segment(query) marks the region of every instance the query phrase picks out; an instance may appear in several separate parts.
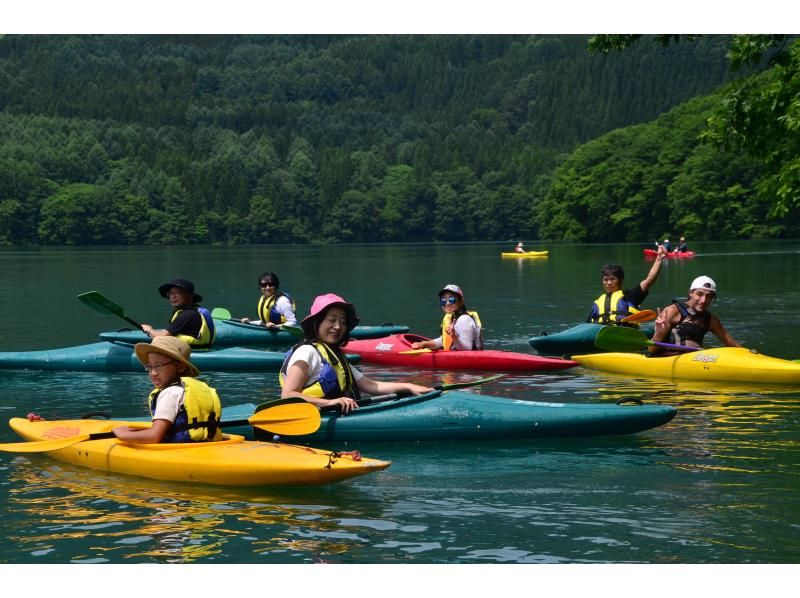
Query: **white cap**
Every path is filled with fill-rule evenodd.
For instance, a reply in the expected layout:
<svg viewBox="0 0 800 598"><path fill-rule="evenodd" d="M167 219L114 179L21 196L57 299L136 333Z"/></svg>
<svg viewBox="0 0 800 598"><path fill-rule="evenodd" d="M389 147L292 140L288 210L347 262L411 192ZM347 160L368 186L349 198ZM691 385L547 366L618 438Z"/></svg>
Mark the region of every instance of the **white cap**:
<svg viewBox="0 0 800 598"><path fill-rule="evenodd" d="M710 291L716 294L716 285L713 279L707 276L703 275L694 279L690 287L690 292L697 289L705 290Z"/></svg>
<svg viewBox="0 0 800 598"><path fill-rule="evenodd" d="M460 296L463 301L464 295L461 289L458 285L452 284L448 284L440 290L438 294L440 297L446 292L450 292L456 294Z"/></svg>

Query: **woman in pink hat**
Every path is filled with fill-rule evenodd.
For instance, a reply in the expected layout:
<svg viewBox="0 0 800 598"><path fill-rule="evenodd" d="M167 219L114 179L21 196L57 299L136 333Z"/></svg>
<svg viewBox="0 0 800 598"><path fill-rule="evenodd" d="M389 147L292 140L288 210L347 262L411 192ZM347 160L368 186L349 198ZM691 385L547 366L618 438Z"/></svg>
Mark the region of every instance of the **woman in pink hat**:
<svg viewBox="0 0 800 598"><path fill-rule="evenodd" d="M411 345L413 349L437 349L466 351L483 349L483 335L481 322L477 312L467 310L463 292L459 286L454 284L449 284L439 291L440 304L444 314L442 322L442 334L437 338L432 340L416 342Z"/></svg>
<svg viewBox="0 0 800 598"><path fill-rule="evenodd" d="M366 377L348 363L342 347L349 339L349 334L358 322L354 306L337 295L328 293L315 298L308 316L300 322L305 336L287 355L278 377L282 388L281 398L299 397L321 408L339 406L345 415L357 408L361 392L376 394L407 392L416 395L431 391L431 388L409 383L377 381Z"/></svg>

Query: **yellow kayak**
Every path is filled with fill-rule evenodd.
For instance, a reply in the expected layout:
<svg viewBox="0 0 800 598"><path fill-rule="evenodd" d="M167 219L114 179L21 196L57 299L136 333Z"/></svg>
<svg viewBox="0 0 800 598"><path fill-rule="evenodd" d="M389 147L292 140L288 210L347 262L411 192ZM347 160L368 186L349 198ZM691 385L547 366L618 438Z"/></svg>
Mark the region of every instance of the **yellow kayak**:
<svg viewBox="0 0 800 598"><path fill-rule="evenodd" d="M541 251L529 251L521 253L515 252L502 252L501 256L505 258L539 258L548 257L550 251L546 250Z"/></svg>
<svg viewBox="0 0 800 598"><path fill-rule="evenodd" d="M130 444L114 438L83 441L64 448L45 453L58 460L99 470L170 481L189 482L231 486L320 485L332 483L389 467L390 462L365 458L349 453L342 454L331 451L278 443L246 441L242 436L226 435L223 441L199 443ZM18 435L27 441L53 440L109 431L114 427L135 422L100 420L78 420L30 421L24 418L12 418L8 424Z"/></svg>
<svg viewBox="0 0 800 598"><path fill-rule="evenodd" d="M715 381L796 384L800 383L800 363L763 355L744 348L722 347L686 353L670 357L650 357L635 353L608 353L581 355L575 355L571 358L585 367L611 372L640 376Z"/></svg>

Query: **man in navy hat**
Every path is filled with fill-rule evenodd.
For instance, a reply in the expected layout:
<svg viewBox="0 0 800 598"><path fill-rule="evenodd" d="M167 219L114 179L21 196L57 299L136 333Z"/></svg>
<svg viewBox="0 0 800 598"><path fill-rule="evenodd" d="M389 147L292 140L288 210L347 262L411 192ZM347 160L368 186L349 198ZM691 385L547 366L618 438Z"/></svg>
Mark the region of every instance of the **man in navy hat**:
<svg viewBox="0 0 800 598"><path fill-rule="evenodd" d="M194 285L191 281L181 278L177 278L160 286L159 291L161 296L168 299L173 308L173 313L169 325L164 329L156 329L148 324L142 324L142 330L152 338L165 335L174 336L183 340L194 349L207 349L212 345L215 333L215 327L210 312L199 304L203 297L196 293Z"/></svg>

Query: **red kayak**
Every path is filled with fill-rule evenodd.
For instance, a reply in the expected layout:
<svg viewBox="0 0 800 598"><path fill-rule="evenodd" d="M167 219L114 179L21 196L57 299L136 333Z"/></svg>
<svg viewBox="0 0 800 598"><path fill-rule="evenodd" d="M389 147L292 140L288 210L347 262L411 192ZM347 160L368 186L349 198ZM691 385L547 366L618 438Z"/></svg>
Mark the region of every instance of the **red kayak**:
<svg viewBox="0 0 800 598"><path fill-rule="evenodd" d="M558 358L496 350L464 351L450 351L422 349L412 349L411 343L431 340L425 337L413 334L396 334L377 339L351 340L346 346L346 352L360 355L363 362L368 363L436 369L462 370L517 371L540 371L565 369L578 365L576 361Z"/></svg>
<svg viewBox="0 0 800 598"><path fill-rule="evenodd" d="M671 252L667 253L665 257L670 259L679 258L691 258L695 256L695 251L688 251L686 252ZM657 250L644 248L646 249L643 250L645 258L655 258L657 254Z"/></svg>

